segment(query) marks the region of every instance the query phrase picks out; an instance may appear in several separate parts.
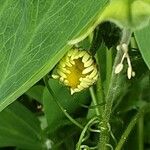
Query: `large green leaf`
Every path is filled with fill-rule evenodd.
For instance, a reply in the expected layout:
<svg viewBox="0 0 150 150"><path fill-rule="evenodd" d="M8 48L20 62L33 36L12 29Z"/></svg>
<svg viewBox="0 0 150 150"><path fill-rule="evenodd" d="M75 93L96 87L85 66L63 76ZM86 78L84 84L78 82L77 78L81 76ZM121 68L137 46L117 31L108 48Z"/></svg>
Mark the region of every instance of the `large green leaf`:
<svg viewBox="0 0 150 150"><path fill-rule="evenodd" d="M79 34L84 29L88 28L92 21L98 13L100 13L105 4L107 0L65 0L1 0L0 3L0 111L12 102L46 74L50 71L70 47L67 45L68 41Z"/></svg>
<svg viewBox="0 0 150 150"><path fill-rule="evenodd" d="M144 60L150 70L150 23L148 26L141 30L135 32L135 35L139 48Z"/></svg>
<svg viewBox="0 0 150 150"><path fill-rule="evenodd" d="M14 146L28 150L29 149L33 150L34 149L41 150L42 148L42 139L40 134L41 132L40 124L39 122L33 114L27 109L24 106L17 102L15 102L5 109L4 111L0 112L0 147L10 146Z"/></svg>

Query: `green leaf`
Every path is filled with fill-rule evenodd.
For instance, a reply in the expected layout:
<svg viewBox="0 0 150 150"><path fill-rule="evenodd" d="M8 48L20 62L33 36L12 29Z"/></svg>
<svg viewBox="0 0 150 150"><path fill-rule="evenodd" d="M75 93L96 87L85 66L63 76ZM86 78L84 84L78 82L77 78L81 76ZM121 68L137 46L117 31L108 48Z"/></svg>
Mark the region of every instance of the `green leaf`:
<svg viewBox="0 0 150 150"><path fill-rule="evenodd" d="M36 100L40 103L42 104L43 102L42 98L43 100L43 96L44 86L40 85L36 85L32 87L25 93L25 94L29 96L31 98Z"/></svg>
<svg viewBox="0 0 150 150"><path fill-rule="evenodd" d="M59 83L59 81L51 79L50 78L49 83L51 88L54 92L59 102L64 109L65 110L69 113L71 113L71 114L81 109L81 104L85 104L89 103L89 92L85 91L78 93L77 93L72 96L70 93L69 89L68 89ZM44 110L47 120L49 127L53 132L58 126L62 125L63 121L65 124L64 118L65 120L65 115L56 103L52 96L47 89L46 87L43 94L43 100ZM82 116L81 114L80 117Z"/></svg>
<svg viewBox="0 0 150 150"><path fill-rule="evenodd" d="M86 2L82 0L76 0L78 1L70 0L28 0L1 0L0 3L0 111L2 110L16 99L33 85L52 69L55 65L62 57L71 47L66 43L70 40L77 35L84 29L85 31L91 25L90 23L95 17L101 11L107 0L86 0Z"/></svg>
<svg viewBox="0 0 150 150"><path fill-rule="evenodd" d="M106 8L103 13L101 17L101 20L109 20L116 23L118 26L123 27L130 28L134 30L137 29L141 28L147 25L149 21L150 17L150 0L112 0L108 6Z"/></svg>
<svg viewBox="0 0 150 150"><path fill-rule="evenodd" d="M87 30L86 27L80 34L70 41L69 40L69 44L76 44L81 41L85 39L88 35L90 35L99 24L106 21L110 21L116 24L121 28L129 28L133 30L136 30L144 27L149 24L148 23L150 18L150 0L111 0L108 4L103 7L103 11L97 14L94 20L90 22L90 26Z"/></svg>
<svg viewBox="0 0 150 150"><path fill-rule="evenodd" d="M143 58L149 69L150 69L150 23L148 26L141 30L135 32L135 35L139 48Z"/></svg>
<svg viewBox="0 0 150 150"><path fill-rule="evenodd" d="M27 109L22 105L18 102L16 102L12 104L0 113L0 147L10 146L14 146L25 149L24 148L33 150L34 149L40 150L42 149L41 134L40 136L41 131L40 124L36 117Z"/></svg>

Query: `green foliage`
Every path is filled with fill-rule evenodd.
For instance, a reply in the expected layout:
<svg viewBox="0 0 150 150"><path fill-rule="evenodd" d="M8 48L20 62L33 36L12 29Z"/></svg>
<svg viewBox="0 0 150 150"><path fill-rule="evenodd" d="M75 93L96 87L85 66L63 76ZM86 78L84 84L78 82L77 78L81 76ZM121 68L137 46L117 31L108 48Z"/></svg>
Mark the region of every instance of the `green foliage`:
<svg viewBox="0 0 150 150"><path fill-rule="evenodd" d="M106 150L110 148L117 150L126 149L148 150L150 147L150 137L149 133L150 129L150 84L149 80L150 58L150 53L149 49L150 45L150 0L114 0L110 1L106 0L76 0L8 0L1 0L0 3L0 150L6 149L15 150L75 150L87 149ZM63 85L58 81L51 78L51 74L55 71L55 66L68 50L74 46L85 49L94 57L99 71L99 80L89 89L84 90L71 96L69 89ZM118 74L114 73L118 64L122 64L123 68ZM128 80L131 72L132 78Z"/></svg>
<svg viewBox="0 0 150 150"><path fill-rule="evenodd" d="M70 47L67 44L68 41L81 32L82 29L86 27L89 21L92 20L97 12L99 12L102 7L105 0L101 1L97 0L92 2L89 0L85 2L81 0L77 2L64 0L52 0L54 1L44 0L41 1L37 0L33 1L29 0L2 0L0 3L1 6L0 11L0 52L0 71L1 75L0 80L0 110L4 109L4 108L22 94L52 69Z"/></svg>
<svg viewBox="0 0 150 150"><path fill-rule="evenodd" d="M53 90L56 96L58 92L59 94L57 97L58 100L61 105L67 112L71 114L81 110L83 104L85 105L89 103L88 101L89 95L88 91L85 91L79 94L76 94L72 96L70 95L70 91L62 85L57 81L50 79L49 82L50 85L52 90ZM47 89L46 87L43 94L43 102L44 110L47 120L48 124L50 129L54 130L57 126L63 125L63 120L65 119L65 115L64 114L55 101L53 96L51 95Z"/></svg>
<svg viewBox="0 0 150 150"><path fill-rule="evenodd" d="M121 27L132 28L133 30L141 28L145 26L149 23L150 13L150 1L148 0L113 0L112 1L104 11L103 15L102 13L102 18L107 19L108 21L108 19L116 23Z"/></svg>
<svg viewBox="0 0 150 150"><path fill-rule="evenodd" d="M0 113L0 147L10 146L14 146L25 149L31 149L31 150L35 149L39 150L42 149L42 132L40 127L40 123L36 117L27 109L21 104L19 102L15 102Z"/></svg>
<svg viewBox="0 0 150 150"><path fill-rule="evenodd" d="M145 60L146 63L150 70L150 54L149 50L150 44L149 40L150 34L150 25L148 25L148 26L141 30L135 32L136 39L142 55L144 60Z"/></svg>

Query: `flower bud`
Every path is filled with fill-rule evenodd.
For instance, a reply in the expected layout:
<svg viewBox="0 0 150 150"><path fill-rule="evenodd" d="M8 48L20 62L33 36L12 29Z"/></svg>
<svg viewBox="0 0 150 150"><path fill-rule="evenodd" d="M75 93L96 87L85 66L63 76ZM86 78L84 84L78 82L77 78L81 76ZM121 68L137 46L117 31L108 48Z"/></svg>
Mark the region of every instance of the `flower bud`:
<svg viewBox="0 0 150 150"><path fill-rule="evenodd" d="M86 51L84 50L80 50L76 48L72 49L60 60L60 61L57 66L56 72L58 73L52 75L55 79L59 79L62 83L70 88L71 94L73 94L77 92L79 92L89 87L97 81L98 75L98 71L95 63L92 56Z"/></svg>

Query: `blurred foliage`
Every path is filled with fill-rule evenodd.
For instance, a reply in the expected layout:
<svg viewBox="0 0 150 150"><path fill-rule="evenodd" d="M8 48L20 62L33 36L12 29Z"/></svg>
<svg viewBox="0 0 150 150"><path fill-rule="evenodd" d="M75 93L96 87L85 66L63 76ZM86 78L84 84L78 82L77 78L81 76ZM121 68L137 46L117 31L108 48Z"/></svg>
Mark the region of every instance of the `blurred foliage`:
<svg viewBox="0 0 150 150"><path fill-rule="evenodd" d="M1 150L40 150L44 149L65 150L71 150L75 149L77 143L82 130L79 128L68 119L59 107L54 98L49 92L42 79L18 99L17 102L13 103L0 113L0 144ZM124 83L119 91L119 95L115 98L110 122L112 134L110 141L112 146L115 147L125 129L136 112L144 105L150 103L150 73L139 51L138 47L133 48L131 42L129 51L133 67L136 73L136 76L130 80L127 79L126 70L126 65L121 75ZM113 64L116 51L115 47L119 42L121 35L121 31L113 24L109 22L105 22L96 28L94 35L97 34L91 46L90 38L85 39L84 41L80 43L79 47L90 50L93 55L97 52L97 56L99 61L100 66L99 70L101 74L102 83L104 92L105 95L107 91L108 76L107 68L108 60L108 52L111 52L112 65ZM88 90L75 94L71 96L68 89L53 79L52 80L49 74L49 84L55 95L58 101L67 113L71 116L83 126L95 115L95 108L98 107L93 105L90 94ZM144 149L149 150L150 148L150 111L147 111L141 120L144 128L140 129L143 133L141 139L143 139ZM139 133L138 122L129 137L129 140L125 143L124 149L133 150L133 149L140 150L139 145ZM97 145L99 137L99 133L91 132L86 135L87 139L82 143L92 146L92 147ZM97 128L97 123L92 126L93 129Z"/></svg>

